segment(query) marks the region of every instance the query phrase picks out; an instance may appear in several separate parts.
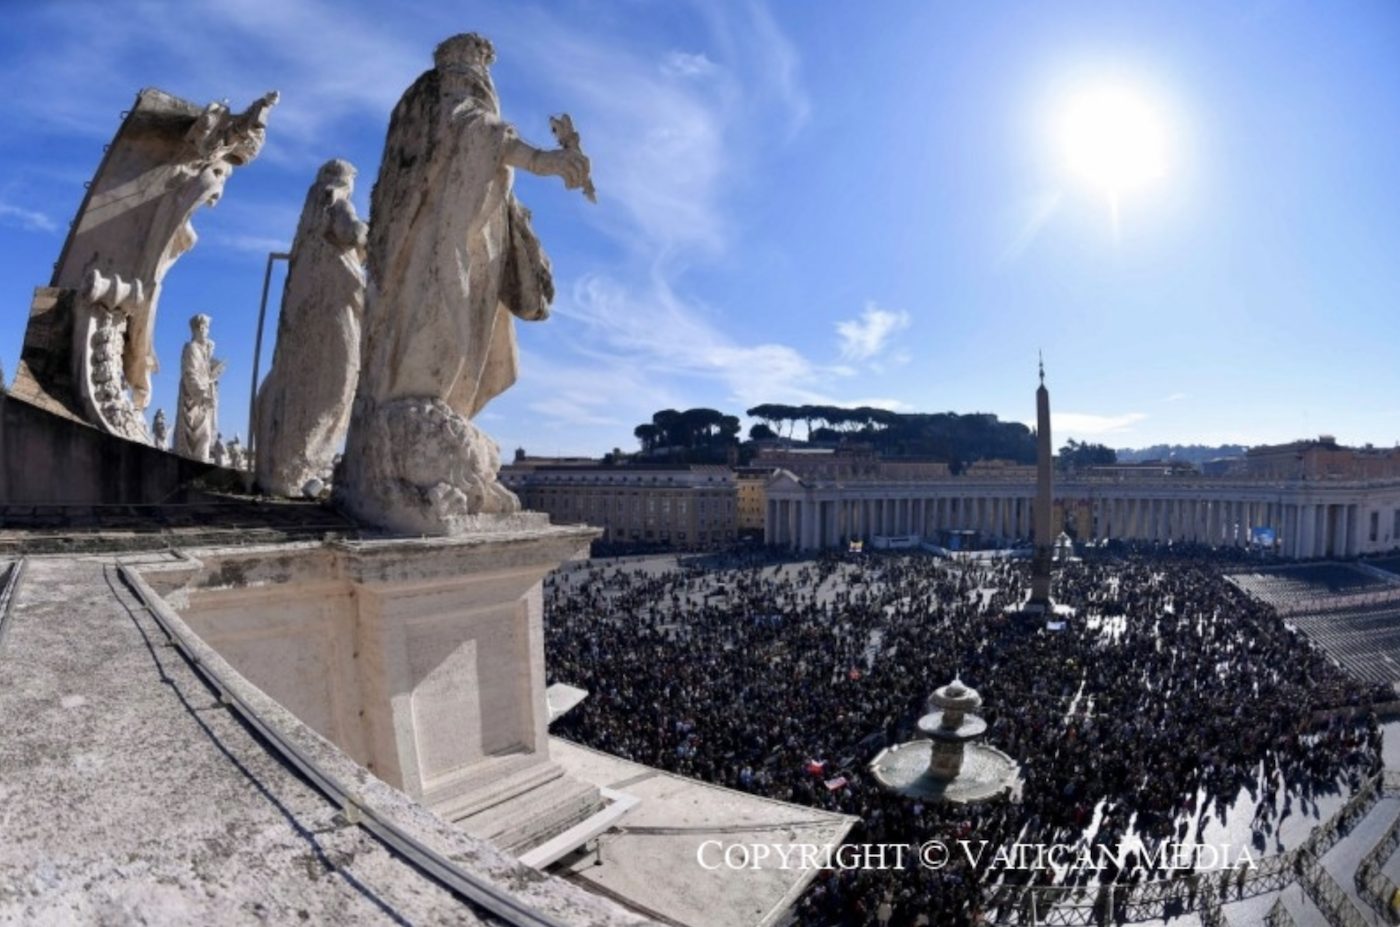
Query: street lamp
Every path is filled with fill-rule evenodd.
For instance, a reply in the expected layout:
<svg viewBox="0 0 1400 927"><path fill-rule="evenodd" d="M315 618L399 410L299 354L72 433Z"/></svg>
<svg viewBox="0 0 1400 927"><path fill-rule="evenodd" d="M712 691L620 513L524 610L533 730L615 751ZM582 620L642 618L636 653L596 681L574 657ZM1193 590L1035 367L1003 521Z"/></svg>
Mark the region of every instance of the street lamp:
<svg viewBox="0 0 1400 927"><path fill-rule="evenodd" d="M255 341L248 419L249 434L247 447L250 479L256 477L256 403L261 347L272 268L275 261L288 261L291 255L287 252L269 252L266 264Z"/></svg>

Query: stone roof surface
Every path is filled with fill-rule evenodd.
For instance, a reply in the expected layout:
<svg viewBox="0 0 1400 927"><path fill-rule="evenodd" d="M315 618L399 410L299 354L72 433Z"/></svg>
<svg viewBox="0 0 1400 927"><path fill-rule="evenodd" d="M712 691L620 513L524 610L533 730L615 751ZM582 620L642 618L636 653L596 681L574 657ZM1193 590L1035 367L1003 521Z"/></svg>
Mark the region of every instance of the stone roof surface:
<svg viewBox="0 0 1400 927"><path fill-rule="evenodd" d="M111 557L30 557L0 643L0 922L33 924L112 923L361 923L470 924L499 922L452 893L358 826L272 751L191 666L121 581ZM495 848L462 834L453 858L565 924L610 924L636 921L611 904L507 861ZM172 554L150 553L126 558L128 564L168 562ZM424 842L442 839L424 817Z"/></svg>
<svg viewBox="0 0 1400 927"><path fill-rule="evenodd" d="M550 742L550 755L573 777L641 799L614 830L601 836L601 865L598 852L582 852L561 861L556 872L609 897L620 898L662 922L697 927L725 927L736 924L773 924L780 920L819 871L814 868L781 868L775 857L758 868L708 868L696 857L702 843L709 841L731 844L839 845L856 818L761 797L686 778L553 737ZM722 850L711 844L704 861L714 866Z"/></svg>

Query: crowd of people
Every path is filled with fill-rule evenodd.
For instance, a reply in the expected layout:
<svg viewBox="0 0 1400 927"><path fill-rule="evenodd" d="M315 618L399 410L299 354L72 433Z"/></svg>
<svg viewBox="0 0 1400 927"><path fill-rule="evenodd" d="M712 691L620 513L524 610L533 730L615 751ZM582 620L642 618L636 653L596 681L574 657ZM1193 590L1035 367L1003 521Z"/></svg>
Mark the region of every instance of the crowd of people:
<svg viewBox="0 0 1400 927"><path fill-rule="evenodd" d="M1026 630L1005 611L1025 598L1030 577L1022 561L950 564L922 554L841 554L793 562L777 551L756 551L697 562L591 562L560 572L547 581L546 634L549 678L585 688L591 696L554 726L554 733L641 763L759 795L859 817L848 843L918 845L928 840L1115 845L1130 834L1150 848L1199 834L1209 819L1221 820L1243 792L1250 796L1257 836L1270 830L1275 802L1305 806L1323 793L1355 787L1380 765L1380 736L1369 703L1391 696L1348 678L1264 606L1227 582L1209 550L1177 550L1170 554L1117 549L1057 568L1053 596L1076 612L1061 630ZM955 856L944 868L823 870L797 907L802 924L958 925L978 922L1023 895L1022 885L1108 880L1129 884L1169 876L1142 853L1107 871L1002 868L990 852L975 864ZM981 691L988 741L1018 761L1023 775L1016 792L970 806L915 800L882 789L866 769L883 747L914 738L930 692L956 677ZM1362 711L1318 721L1315 711L1358 705Z"/></svg>

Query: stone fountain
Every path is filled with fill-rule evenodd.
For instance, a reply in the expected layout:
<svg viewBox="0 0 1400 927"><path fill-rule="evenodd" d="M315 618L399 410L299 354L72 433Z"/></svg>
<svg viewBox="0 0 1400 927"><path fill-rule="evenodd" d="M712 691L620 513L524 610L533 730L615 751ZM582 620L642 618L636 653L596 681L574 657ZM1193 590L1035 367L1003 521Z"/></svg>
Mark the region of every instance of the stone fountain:
<svg viewBox="0 0 1400 927"><path fill-rule="evenodd" d="M928 711L916 724L926 738L893 746L881 752L871 764L872 774L885 787L911 797L933 798L962 803L984 800L1013 788L1019 776L1019 765L1002 751L978 741L987 730L987 722L974 712L982 705L982 698L976 690L956 679L934 692L928 702Z"/></svg>

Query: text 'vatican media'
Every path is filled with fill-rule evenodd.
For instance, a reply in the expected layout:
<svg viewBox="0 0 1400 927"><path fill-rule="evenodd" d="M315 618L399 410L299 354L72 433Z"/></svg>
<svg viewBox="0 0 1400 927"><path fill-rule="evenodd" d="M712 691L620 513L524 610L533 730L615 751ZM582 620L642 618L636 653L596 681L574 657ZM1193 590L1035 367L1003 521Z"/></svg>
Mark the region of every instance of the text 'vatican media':
<svg viewBox="0 0 1400 927"><path fill-rule="evenodd" d="M727 843L720 840L706 840L697 847L696 862L706 870L782 869L819 870L939 868L962 863L975 867L989 866L999 870L1115 871L1137 866L1168 871L1213 871L1257 868L1255 858L1248 847L1235 847L1225 844L1163 843L1154 848L1097 845L1019 843L1003 846L975 840L927 841L920 845L890 844Z"/></svg>

